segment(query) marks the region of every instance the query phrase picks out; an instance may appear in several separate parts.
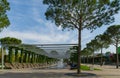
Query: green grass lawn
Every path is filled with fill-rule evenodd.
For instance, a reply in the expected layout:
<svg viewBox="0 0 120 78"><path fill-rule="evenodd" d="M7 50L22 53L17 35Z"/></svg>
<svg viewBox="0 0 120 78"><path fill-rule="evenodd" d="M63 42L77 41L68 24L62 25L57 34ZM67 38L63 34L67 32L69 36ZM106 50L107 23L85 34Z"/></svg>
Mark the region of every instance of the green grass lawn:
<svg viewBox="0 0 120 78"><path fill-rule="evenodd" d="M90 70L90 67L89 67L85 65L81 65L81 70Z"/></svg>
<svg viewBox="0 0 120 78"><path fill-rule="evenodd" d="M88 70L86 71L90 70L90 67L85 65L81 65L81 70ZM100 70L102 69L94 68L94 70Z"/></svg>
<svg viewBox="0 0 120 78"><path fill-rule="evenodd" d="M81 65L81 70L85 71L96 70L102 70L97 68L91 69L90 67L86 65ZM76 67L75 70L77 69ZM72 70L74 70L73 68Z"/></svg>

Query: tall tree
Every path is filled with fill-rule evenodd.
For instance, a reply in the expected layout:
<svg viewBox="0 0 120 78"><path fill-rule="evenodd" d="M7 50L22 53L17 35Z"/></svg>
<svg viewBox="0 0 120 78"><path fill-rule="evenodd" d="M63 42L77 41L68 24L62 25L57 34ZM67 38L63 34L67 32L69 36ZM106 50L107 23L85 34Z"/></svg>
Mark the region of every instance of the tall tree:
<svg viewBox="0 0 120 78"><path fill-rule="evenodd" d="M118 52L117 48L118 50L118 46L120 43L120 25L114 25L112 26L111 26L106 30L104 34L107 34L111 40L111 44L113 44L116 48L116 57L117 55L116 60L116 68L118 68L119 64L119 58L117 50Z"/></svg>
<svg viewBox="0 0 120 78"><path fill-rule="evenodd" d="M9 20L6 13L9 9L10 11L9 2L8 4L7 0L0 0L0 31L4 28L9 26L10 24Z"/></svg>
<svg viewBox="0 0 120 78"><path fill-rule="evenodd" d="M81 55L83 55L87 57L87 62L88 64L89 57L88 59L89 55L91 55L93 53L91 49L92 48L87 47L85 48L81 51Z"/></svg>
<svg viewBox="0 0 120 78"><path fill-rule="evenodd" d="M109 39L108 35L104 34L99 34L101 35L97 35L95 38L99 44L99 48L101 51L101 65L100 63L101 67L103 63L103 57L102 59L103 54L102 51L103 53L103 48L108 48L111 40Z"/></svg>
<svg viewBox="0 0 120 78"><path fill-rule="evenodd" d="M120 7L119 6L119 2L120 4L119 0L111 0L113 1L109 0L43 0L43 3L48 5L48 7L46 13L45 13L47 21L48 20L52 20L57 26L61 26L64 30L66 28L73 29L77 29L78 31L78 48L79 46L78 51L78 67L77 72L79 75L81 71L80 70L80 64L81 64L80 60L81 44L81 31L84 29L88 29L93 30L104 25L111 23L115 20L114 19L113 15L117 13L118 13L118 11Z"/></svg>
<svg viewBox="0 0 120 78"><path fill-rule="evenodd" d="M93 66L94 64L94 57L95 51L99 50L99 44L96 39L92 39L94 40L90 40L92 41L87 44L87 48L89 48L93 54L92 63Z"/></svg>

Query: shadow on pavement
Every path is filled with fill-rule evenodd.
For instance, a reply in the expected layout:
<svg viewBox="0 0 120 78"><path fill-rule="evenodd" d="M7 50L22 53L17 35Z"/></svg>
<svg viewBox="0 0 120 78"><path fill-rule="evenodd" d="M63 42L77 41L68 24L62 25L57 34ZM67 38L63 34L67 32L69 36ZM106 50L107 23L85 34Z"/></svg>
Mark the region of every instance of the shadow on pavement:
<svg viewBox="0 0 120 78"><path fill-rule="evenodd" d="M65 75L69 76L78 77L96 77L98 75L95 74L82 72L82 73L79 74L75 73L66 73Z"/></svg>
<svg viewBox="0 0 120 78"><path fill-rule="evenodd" d="M79 75L78 75L75 73L60 73L56 72L58 73L54 72L50 72L44 73L45 72L39 73L40 72L28 73L14 73L8 72L10 73L6 73L0 74L0 78L82 78L86 77L84 78L88 77L90 78L94 78L98 77L94 74L88 73L82 73Z"/></svg>

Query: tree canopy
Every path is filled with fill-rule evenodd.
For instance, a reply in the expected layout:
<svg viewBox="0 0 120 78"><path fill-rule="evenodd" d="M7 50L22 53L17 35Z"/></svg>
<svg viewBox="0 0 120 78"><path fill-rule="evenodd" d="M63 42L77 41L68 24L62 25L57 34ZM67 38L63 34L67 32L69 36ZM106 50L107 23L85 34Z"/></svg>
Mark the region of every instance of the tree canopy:
<svg viewBox="0 0 120 78"><path fill-rule="evenodd" d="M111 40L111 44L115 45L116 47L119 43L120 45L120 25L112 25L114 26L110 26L105 32L105 34L107 34ZM116 45L116 43L117 43L117 44Z"/></svg>
<svg viewBox="0 0 120 78"><path fill-rule="evenodd" d="M107 34L99 34L101 35L97 35L95 38L99 44L99 48L101 49L102 48L108 48L110 43L111 43L111 41L108 36Z"/></svg>
<svg viewBox="0 0 120 78"><path fill-rule="evenodd" d="M9 37L5 37L0 39L1 44L21 44L22 41L20 39Z"/></svg>
<svg viewBox="0 0 120 78"><path fill-rule="evenodd" d="M93 52L98 50L99 48L99 44L96 39L92 39L94 40L91 40L91 42L87 43L87 48L90 48L92 50L90 51L94 51Z"/></svg>
<svg viewBox="0 0 120 78"><path fill-rule="evenodd" d="M113 22L114 20L114 19L113 15L117 13L120 7L119 6L119 0L112 0L114 1L106 0L102 1L104 0L43 0L43 3L49 5L47 10L45 14L47 19L50 20L54 21L57 26L62 26L64 28L72 28L70 29L78 28L76 29L80 28L80 24L82 25L82 29L86 28L90 29L94 29L103 25L104 23L105 25Z"/></svg>
<svg viewBox="0 0 120 78"><path fill-rule="evenodd" d="M10 22L7 16L6 12L9 10L10 10L9 3L8 4L7 0L0 0L0 31L4 28L9 26L10 24Z"/></svg>

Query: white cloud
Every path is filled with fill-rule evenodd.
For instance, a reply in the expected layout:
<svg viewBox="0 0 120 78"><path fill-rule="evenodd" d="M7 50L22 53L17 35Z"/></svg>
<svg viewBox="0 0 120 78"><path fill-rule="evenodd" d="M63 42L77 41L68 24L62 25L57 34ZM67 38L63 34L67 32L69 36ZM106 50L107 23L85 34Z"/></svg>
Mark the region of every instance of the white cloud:
<svg viewBox="0 0 120 78"><path fill-rule="evenodd" d="M54 34L49 33L51 34L47 33L49 34L43 34L37 33L33 31L28 31L24 32L26 31L23 32L17 31L5 30L1 33L1 37L4 37L8 36L18 38L22 40L23 40L24 43L27 43L24 41L28 41L26 40L31 41L35 41L39 43L60 43L60 42L62 43L67 42L68 39L69 41L70 33L67 33L67 32L63 34L58 33Z"/></svg>
<svg viewBox="0 0 120 78"><path fill-rule="evenodd" d="M76 39L72 39L70 43L78 43L78 40L77 39L75 40Z"/></svg>

